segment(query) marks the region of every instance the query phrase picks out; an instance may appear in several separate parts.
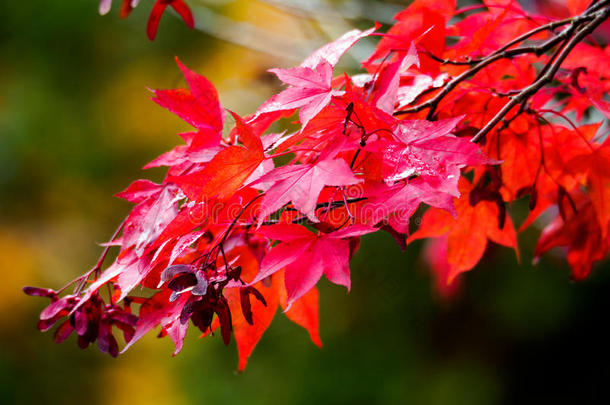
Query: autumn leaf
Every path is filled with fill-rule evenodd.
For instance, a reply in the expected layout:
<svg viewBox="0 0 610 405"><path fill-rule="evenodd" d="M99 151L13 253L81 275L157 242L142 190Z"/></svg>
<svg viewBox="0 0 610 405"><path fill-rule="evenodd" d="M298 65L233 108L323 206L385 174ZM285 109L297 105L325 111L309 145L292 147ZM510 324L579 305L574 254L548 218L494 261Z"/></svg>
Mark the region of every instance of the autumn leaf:
<svg viewBox="0 0 610 405"><path fill-rule="evenodd" d="M319 334L319 290L315 287L292 303L291 307L287 310L287 300L285 288L280 288L280 303L282 308L286 310L285 314L290 320L306 329L313 343L319 347L323 346ZM276 273L283 284L283 272Z"/></svg>
<svg viewBox="0 0 610 405"><path fill-rule="evenodd" d="M572 269L572 276L574 280L582 280L590 274L593 264L603 258L610 244L610 240L602 235L602 230L595 218L596 213L591 203L586 203L578 207L578 213L571 216L564 221L561 217L557 217L545 227L536 246L535 255L537 260L541 254L555 247L566 247L568 261ZM604 235L609 231L606 227Z"/></svg>
<svg viewBox="0 0 610 405"><path fill-rule="evenodd" d="M361 182L355 176L345 161L341 159L325 159L312 164L305 164L276 168L258 179L252 184L264 184L266 190L261 205L261 210L259 214L259 224L263 222L265 218L289 202L309 219L314 222L318 221L315 212L318 197L324 186L346 186Z"/></svg>
<svg viewBox="0 0 610 405"><path fill-rule="evenodd" d="M254 135L246 123L236 114L231 112L235 120L243 146L233 145L221 150L202 170L180 176L170 176L170 181L178 185L188 198L195 201L201 201L206 198L216 198L223 200L230 198L244 183L262 162L265 158L261 140Z"/></svg>
<svg viewBox="0 0 610 405"><path fill-rule="evenodd" d="M255 277L255 282L266 278L285 267L284 279L287 293L287 308L291 307L292 303L310 291L323 274L333 283L345 286L349 290L351 284L350 282L348 262L350 253L349 244L346 238L359 236L372 232L374 228L357 225L349 227L324 235L316 235L300 225L280 224L262 228L260 233L272 239L281 241L265 257L261 265L260 273Z"/></svg>
<svg viewBox="0 0 610 405"><path fill-rule="evenodd" d="M319 49L307 58L299 67L288 69L271 69L270 72L274 73L283 83L290 85L287 89L269 99L257 111L257 115L282 110L291 110L300 107L299 117L303 127L329 103L333 95L341 93L333 90L331 84L333 76L333 69L342 55L361 38L370 35L376 28L372 28L363 32L359 30L352 30L337 40Z"/></svg>
<svg viewBox="0 0 610 405"><path fill-rule="evenodd" d="M473 268L479 262L486 248L488 239L496 243L513 248L519 258L516 233L511 220L507 218L503 228L499 228L499 213L497 205L490 201L481 201L472 207L469 196L473 186L463 177L460 181L460 191L461 197L454 200L458 218L453 218L448 212L437 208L431 208L425 213L418 230L409 237L409 243L418 239L433 237L440 237L448 233L446 260L451 269L447 272L445 282L448 284L452 283L458 275Z"/></svg>
<svg viewBox="0 0 610 405"><path fill-rule="evenodd" d="M165 327L170 327L175 323L180 321L180 314L185 304L188 297L184 296L170 303L169 299L171 292L170 290L165 290L157 293L143 303L139 313L139 317L136 326L135 334L122 350L124 352L151 330L158 325ZM176 350L175 355L179 351L182 346L182 342L175 342Z"/></svg>
<svg viewBox="0 0 610 405"><path fill-rule="evenodd" d="M602 237L606 237L610 223L610 141L608 139L599 148L594 150L590 153L578 156L569 161L566 166L571 170L579 172L587 175L587 184L589 188L589 194L598 219L600 228L602 233Z"/></svg>
<svg viewBox="0 0 610 405"><path fill-rule="evenodd" d="M420 120L406 120L398 122L394 131L392 140L382 139L367 145L366 150L382 154L383 164L382 170L384 181L389 184L417 175L438 191L458 196L457 183L460 176L460 169L468 165L474 166L486 163L495 163L483 155L478 146L465 139L455 137L450 134L463 117L456 117L451 119L441 120L435 122Z"/></svg>
<svg viewBox="0 0 610 405"><path fill-rule="evenodd" d="M409 220L413 214L422 203L445 210L455 216L456 215L452 195L445 193L440 193L425 182L416 179L410 182L402 182L389 186L383 183L377 183L367 184L364 190L367 200L361 204L358 213L368 224L375 225L384 220L399 234L409 234Z"/></svg>
<svg viewBox="0 0 610 405"><path fill-rule="evenodd" d="M243 371L252 352L275 316L280 300L281 278L273 276L269 284L258 282L252 286L263 295L265 303L256 298L249 299L252 318L251 324L243 313L240 295L240 288L231 288L226 291L226 295L232 315L233 329L239 355L238 371ZM239 264L242 268L243 276L247 281L253 279L259 268L255 257L246 248L238 248L228 253L228 257L239 257Z"/></svg>

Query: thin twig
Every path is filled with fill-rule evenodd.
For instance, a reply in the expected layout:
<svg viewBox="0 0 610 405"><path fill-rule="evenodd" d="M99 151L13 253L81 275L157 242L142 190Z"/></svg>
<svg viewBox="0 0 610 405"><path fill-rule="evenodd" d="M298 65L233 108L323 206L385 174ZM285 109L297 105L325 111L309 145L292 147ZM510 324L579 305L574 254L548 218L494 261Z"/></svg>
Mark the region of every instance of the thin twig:
<svg viewBox="0 0 610 405"><path fill-rule="evenodd" d="M70 285L76 282L81 281L74 290L74 294L79 294L84 286L87 280L94 272L98 272L101 268L112 246L113 245L107 244L106 245L103 251L95 265L88 271L74 280L67 284L57 291L61 291ZM115 240L118 235L121 231L126 221L124 219L116 229L110 239L108 243L110 243Z"/></svg>

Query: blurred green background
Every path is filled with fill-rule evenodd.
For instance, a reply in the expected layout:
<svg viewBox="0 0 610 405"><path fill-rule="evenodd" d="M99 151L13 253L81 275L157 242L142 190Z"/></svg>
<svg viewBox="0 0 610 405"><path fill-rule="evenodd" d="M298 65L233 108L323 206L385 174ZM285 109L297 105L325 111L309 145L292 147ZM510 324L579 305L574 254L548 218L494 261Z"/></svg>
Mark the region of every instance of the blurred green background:
<svg viewBox="0 0 610 405"><path fill-rule="evenodd" d="M170 88L183 84L173 56L217 83L223 105L245 115L280 87L265 70L275 66L289 66L317 44L339 34L347 24L362 24L352 3L353 20L333 23L331 10L323 11L328 20L311 21L292 10L254 1L190 1L202 30L188 30L179 19L165 15L154 44L145 39L145 26L151 1L144 1L126 21L117 17L118 2L109 16L99 17L95 0L65 0L60 2L0 1L0 291L0 403L115 404L263 404L272 403L323 404L429 404L608 403L607 381L610 376L610 333L604 326L610 306L610 265L599 265L587 281L576 284L568 282L569 269L559 257L547 256L536 268L530 265L536 230L521 235L522 263L508 249L491 247L483 263L462 278L461 288L452 300L444 300L433 290L433 281L419 257L419 243L402 253L387 234L367 236L352 263L353 285L351 293L323 282L321 290L321 335L325 347L317 349L304 331L279 314L253 354L245 373L236 374L237 356L234 343L227 349L218 338L198 339L196 332L189 335L182 354L173 359L171 341L148 336L116 360L102 354L94 347L81 352L73 339L56 346L50 334L40 334L34 326L45 301L26 297L20 290L25 284L58 287L90 267L101 250L95 243L105 241L131 206L111 196L140 176L160 180L163 171L140 172L140 167L180 141L176 133L188 129L187 125L149 100L148 88ZM374 1L373 18L383 20L398 7ZM268 42L254 34L272 32ZM252 50L225 40L257 48Z"/></svg>

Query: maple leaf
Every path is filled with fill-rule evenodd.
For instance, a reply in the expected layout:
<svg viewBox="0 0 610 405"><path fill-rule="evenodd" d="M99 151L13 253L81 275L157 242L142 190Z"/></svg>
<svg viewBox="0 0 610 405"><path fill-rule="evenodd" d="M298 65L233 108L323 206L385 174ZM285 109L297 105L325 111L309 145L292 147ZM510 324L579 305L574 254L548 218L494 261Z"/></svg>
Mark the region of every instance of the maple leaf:
<svg viewBox="0 0 610 405"><path fill-rule="evenodd" d="M591 154L591 147L588 142L595 134L599 128L598 124L586 125L574 130L555 125L534 126L534 122L528 120L521 125L521 132L512 131L500 134L495 134L488 149L502 160L501 170L502 196L505 201L511 201L523 195L525 191L530 190L529 194L535 195L535 199L528 218L520 228L524 229L547 208L555 203L554 198L549 198L550 194L556 194L558 189L572 190L581 182L585 182L586 169L570 162L575 159L581 159Z"/></svg>
<svg viewBox="0 0 610 405"><path fill-rule="evenodd" d="M384 65L375 81L372 91L374 105L381 110L389 114L393 113L397 98L399 89L400 77L407 69L413 65L419 66L419 61L416 49L412 43L407 52L399 52L403 54L397 61Z"/></svg>
<svg viewBox="0 0 610 405"><path fill-rule="evenodd" d="M128 217L123 227L122 248L126 248L134 246L136 254L140 257L145 251L149 245L153 243L163 230L176 216L178 212L178 201L180 198L177 194L175 186L167 185L159 189L141 202L134 208Z"/></svg>
<svg viewBox="0 0 610 405"><path fill-rule="evenodd" d="M233 333L236 341L239 357L238 370L243 371L247 364L248 359L257 344L272 321L277 311L280 300L281 278L273 276L269 284L261 282L254 283L253 287L264 297L264 301L257 299L251 300L247 297L250 312L249 319L244 313L242 299L243 287L226 289L226 296L232 316ZM238 256L238 263L242 270L242 277L246 280L252 280L259 269L258 261L247 247L237 247L227 254L229 260Z"/></svg>
<svg viewBox="0 0 610 405"><path fill-rule="evenodd" d="M231 288L226 291L226 296L232 315L233 332L237 345L239 355L238 370L243 371L251 354L273 319L278 307L286 308L286 292L284 288L283 272L279 272L270 277L270 284L260 281L253 284L254 289L260 293L264 300L257 299L253 300L247 299L249 311L249 316L244 310L244 289L253 287L243 287ZM309 292L294 302L291 308L284 313L292 321L305 328L309 333L312 340L317 346L322 346L319 336L318 303L318 293L315 287ZM244 280L249 281L254 279L259 270L258 262L250 248L245 245L239 245L226 254L229 261L236 257L242 270L241 276ZM216 323L212 328L220 326Z"/></svg>
<svg viewBox="0 0 610 405"><path fill-rule="evenodd" d="M164 328L171 327L177 322L180 323L180 314L189 296L184 295L171 303L169 299L171 294L171 290L162 290L145 301L141 306L134 336L126 345L121 352L125 352L130 347L156 326L160 325ZM182 341L174 341L176 349L174 355L178 353L182 345ZM172 333L171 336L184 338L184 333Z"/></svg>
<svg viewBox="0 0 610 405"><path fill-rule="evenodd" d="M196 163L202 163L210 161L221 149L220 144L224 122L224 117L215 87L204 77L192 71L185 66L176 57L176 61L182 72L190 89L154 90L155 95L153 99L156 103L174 113L191 125L197 128L197 132L190 132L181 134L187 145L180 145L147 164L144 168L163 166L176 166L185 162Z"/></svg>
<svg viewBox="0 0 610 405"><path fill-rule="evenodd" d="M587 178L587 184L589 188L589 194L597 216L603 237L607 236L610 221L610 138L607 138L601 146L590 153L584 154L573 158L567 164L569 170L586 174Z"/></svg>
<svg viewBox="0 0 610 405"><path fill-rule="evenodd" d="M333 95L336 94L331 87L332 74L332 67L327 61L323 60L315 68L303 67L298 67L290 69L271 69L270 72L276 74L279 79L290 86L285 90L267 101L257 110L260 114L273 111L300 108L299 119L304 126L325 107L330 101Z"/></svg>
<svg viewBox="0 0 610 405"><path fill-rule="evenodd" d="M246 368L248 360L253 351L274 318L279 306L286 309L286 292L285 292L282 272L279 272L270 277L271 283L258 282L254 285L264 298L264 303L260 300L255 300L250 303L253 320L249 322L243 312L239 288L234 288L227 290L226 295L232 315L233 333L236 341L239 356L238 365L238 371L242 371ZM318 346L322 346L319 334L318 301L318 292L315 287L302 297L294 302L290 308L286 310L285 315L293 322L303 327L309 332L312 342ZM216 319L211 326L211 330L215 330L221 325Z"/></svg>
<svg viewBox="0 0 610 405"><path fill-rule="evenodd" d="M323 346L319 334L319 293L317 288L314 287L298 299L292 302L290 308L288 308L286 293L284 287L280 291L280 303L282 308L286 310L285 314L290 320L306 329L308 332L313 343L319 347ZM282 273L275 273L279 275Z"/></svg>
<svg viewBox="0 0 610 405"><path fill-rule="evenodd" d="M390 29L380 42L371 56L363 64L369 67L377 60L386 58L398 49L407 49L415 41L435 55L442 55L445 47L445 24L452 16L455 9L455 0L416 0L409 7L394 16L397 21ZM438 64L426 55L422 55L421 64L423 72L438 70Z"/></svg>
<svg viewBox="0 0 610 405"><path fill-rule="evenodd" d="M368 224L375 225L384 220L396 231L401 234L409 234L409 220L412 215L422 203L445 210L455 216L456 215L451 194L439 192L420 179L409 182L403 182L388 186L383 183L367 184L363 195L367 195L367 200L363 203L357 214L365 219Z"/></svg>
<svg viewBox="0 0 610 405"><path fill-rule="evenodd" d="M494 156L503 161L501 168L503 188L502 192L506 201L511 201L515 199L519 190L532 185L541 166L540 157L540 144L539 137L534 133L529 131L529 121L524 132L514 134L510 132L493 134L494 136L489 143L488 153ZM495 145L501 145L500 149Z"/></svg>
<svg viewBox="0 0 610 405"><path fill-rule="evenodd" d="M560 216L556 218L544 228L536 246L535 255L536 260L545 252L555 247L567 247L567 258L572 270L572 278L576 280L582 280L590 274L593 263L603 259L607 253L610 246L610 240L602 235L602 230L596 218L596 213L591 202L585 202L579 205L577 214L571 216L564 221ZM609 231L606 227L605 234Z"/></svg>
<svg viewBox="0 0 610 405"><path fill-rule="evenodd" d="M506 220L503 227L499 227L499 213L497 205L490 201L480 201L475 206L471 205L469 195L473 186L465 179L460 178L460 189L461 197L454 200L458 218L453 218L447 211L436 208L430 208L423 216L419 229L409 237L408 242L423 238L438 237L448 234L448 243L446 260L450 267L445 277L446 284L450 284L460 274L473 268L479 261L483 255L489 239L499 244L513 248L519 258L516 233L509 216Z"/></svg>
<svg viewBox="0 0 610 405"><path fill-rule="evenodd" d="M343 186L355 184L361 181L355 177L352 171L344 160L327 158L312 164L304 164L277 168L262 176L252 184L262 184L267 189L261 203L261 210L259 214L259 224L263 222L266 217L286 204L290 202L313 222L318 222L315 212L317 200L320 193L325 186Z"/></svg>
<svg viewBox="0 0 610 405"><path fill-rule="evenodd" d="M415 120L399 121L396 126L393 140L381 139L367 145L366 150L383 154L383 164L382 172L384 180L389 184L417 175L437 190L457 196L457 183L460 176L460 169L468 165L472 166L495 162L485 157L477 146L466 139L458 138L449 134L463 117L456 117L449 119L435 121Z"/></svg>
<svg viewBox="0 0 610 405"><path fill-rule="evenodd" d="M287 295L287 308L291 307L292 303L304 295L313 288L323 274L332 282L350 288L350 282L348 261L350 252L349 243L346 238L360 236L374 231L376 229L366 226L356 225L323 235L317 235L300 225L286 224L280 224L262 228L259 233L271 239L283 241L269 251L263 260L260 271L253 282L261 281L285 267L284 278Z"/></svg>
<svg viewBox="0 0 610 405"><path fill-rule="evenodd" d="M266 286L262 283L258 283L255 288L265 297L265 304L259 300L253 300L251 304L251 309L253 316L252 323L248 322L243 313L242 313L238 289L231 289L227 290L226 294L232 314L233 332L236 340L239 357L238 370L243 371L247 364L248 359L258 342L272 321L279 305L279 296L277 291L280 287L279 281L276 281L274 276L270 286Z"/></svg>
<svg viewBox="0 0 610 405"><path fill-rule="evenodd" d="M231 112L235 120L240 136L240 140L243 145L232 145L222 150L201 170L181 176L169 176L168 180L178 185L188 198L195 201L200 201L206 198L211 198L215 197L221 200L225 200L231 197L239 189L265 158L262 143L259 137L255 136L247 124L236 114Z"/></svg>
<svg viewBox="0 0 610 405"><path fill-rule="evenodd" d="M191 125L200 130L209 130L216 133L220 133L223 128L223 121L222 108L219 102L217 91L212 83L204 77L192 71L182 64L177 57L176 62L180 68L190 89L153 90L155 96L152 100L161 106L174 113Z"/></svg>
<svg viewBox="0 0 610 405"><path fill-rule="evenodd" d="M311 55L298 67L287 69L274 69L268 70L273 73L283 82L289 85L287 89L272 97L258 108L257 115L280 110L289 110L300 108L299 117L300 121L304 127L315 116L330 102L333 95L341 93L333 90L331 84L333 76L333 69L342 55L361 38L370 35L376 28L372 28L363 32L359 30L353 30L345 34L337 40L319 49Z"/></svg>

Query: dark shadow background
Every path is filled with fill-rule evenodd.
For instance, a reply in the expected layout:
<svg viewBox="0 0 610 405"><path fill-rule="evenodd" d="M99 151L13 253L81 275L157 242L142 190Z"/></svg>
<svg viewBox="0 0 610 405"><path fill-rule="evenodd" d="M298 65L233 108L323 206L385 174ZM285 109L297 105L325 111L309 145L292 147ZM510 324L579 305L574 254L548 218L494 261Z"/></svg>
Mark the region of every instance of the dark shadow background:
<svg viewBox="0 0 610 405"><path fill-rule="evenodd" d="M0 1L0 368L0 402L8 404L52 403L65 404L256 404L279 403L316 404L444 404L609 403L608 383L610 376L610 331L605 326L610 308L610 269L608 263L598 266L587 281L576 284L568 282L569 269L560 258L548 254L537 267L530 266L537 230L521 235L522 263L508 249L492 246L479 267L462 277L461 289L451 301L442 300L432 289L433 281L419 258L417 242L403 254L387 234L367 236L352 263L353 287L348 296L342 288L321 283L321 350L312 345L305 332L279 314L253 354L245 373L236 374L237 356L234 343L227 349L218 338L199 339L190 333L182 353L173 359L171 341L148 336L118 360L102 355L94 347L80 352L73 339L56 346L50 334L40 335L34 326L44 302L21 294L23 284L58 287L90 267L101 250L94 243L104 241L128 211L130 205L111 196L140 176L160 180L162 171L140 172L140 167L181 140L174 134L188 127L150 101L146 87L170 88L182 84L173 56L217 82L223 105L245 114L277 89L264 70L285 63L187 29L178 19L165 15L156 42L148 43L144 29L151 2L144 1L127 21L117 19L116 5L111 16L99 17L96 1L66 0L60 2ZM215 10L224 15L280 29L293 26L289 18L254 2L240 1ZM518 220L525 214L518 205L512 208Z"/></svg>

